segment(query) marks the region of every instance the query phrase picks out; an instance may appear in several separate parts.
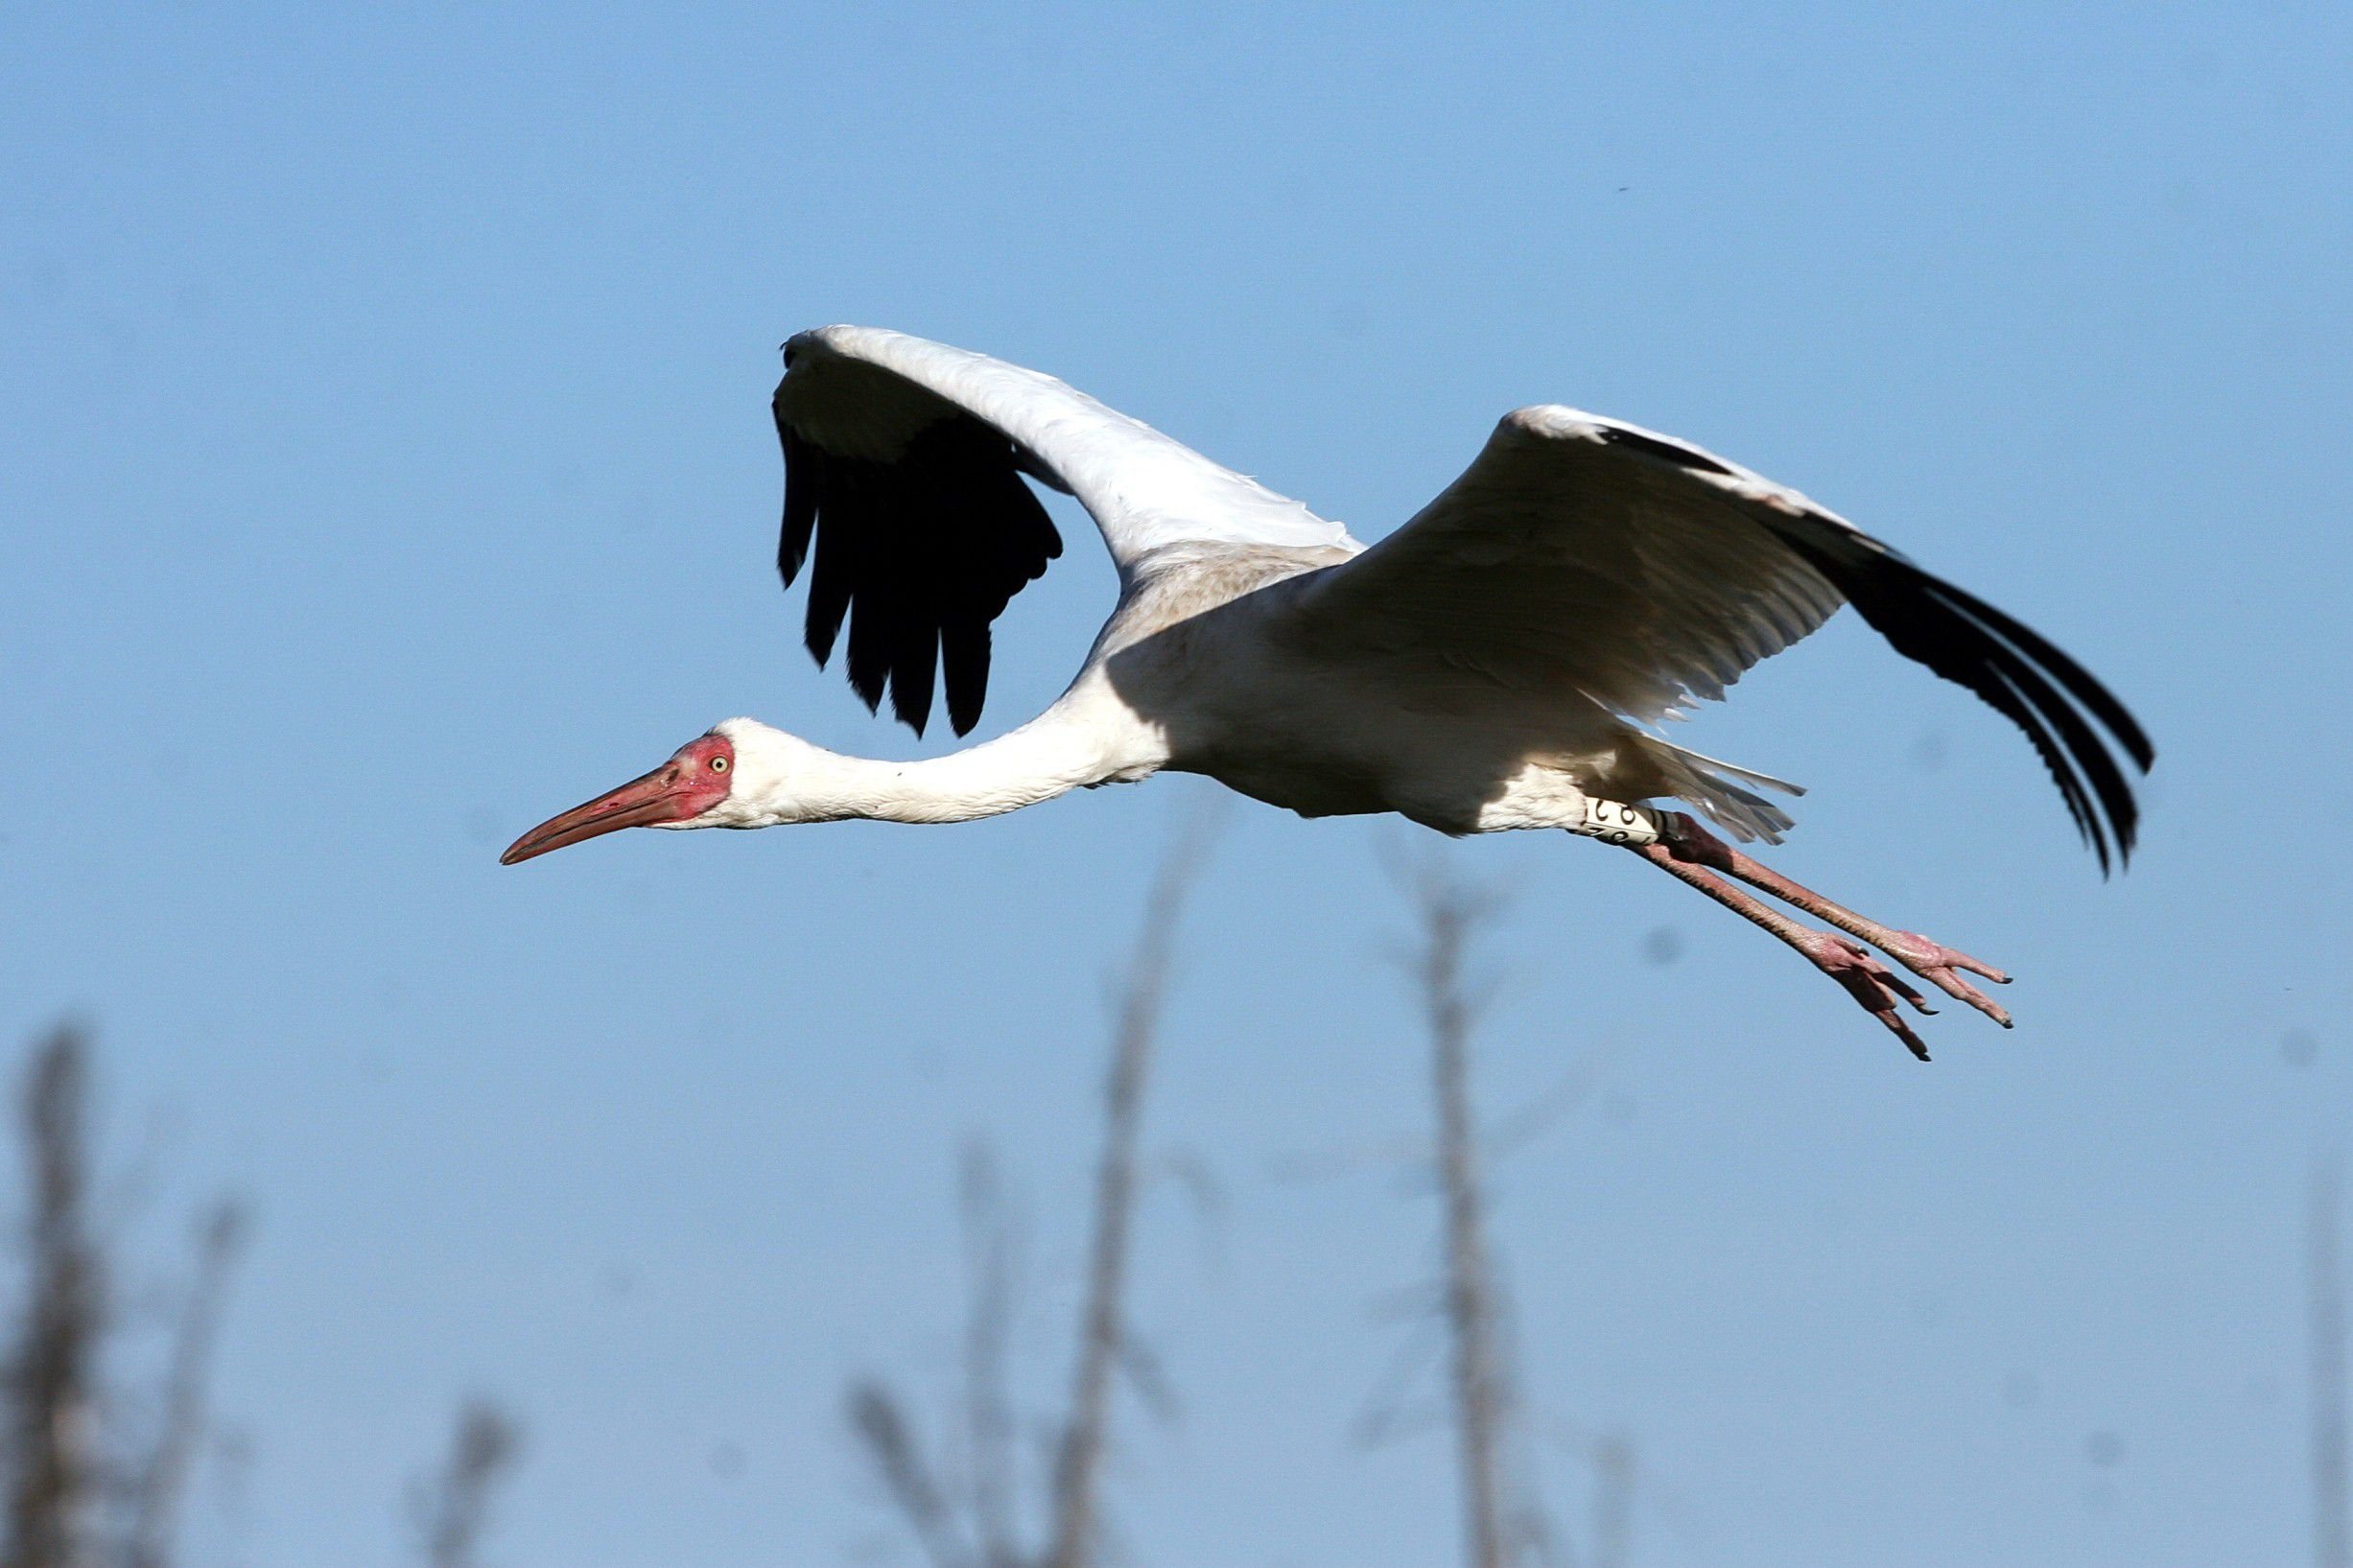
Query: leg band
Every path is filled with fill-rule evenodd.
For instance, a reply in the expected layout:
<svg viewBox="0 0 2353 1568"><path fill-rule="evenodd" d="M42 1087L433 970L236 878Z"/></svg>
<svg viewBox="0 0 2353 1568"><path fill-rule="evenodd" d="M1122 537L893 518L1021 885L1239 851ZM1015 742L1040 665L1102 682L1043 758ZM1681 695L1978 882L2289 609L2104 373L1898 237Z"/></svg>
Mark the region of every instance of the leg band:
<svg viewBox="0 0 2353 1568"><path fill-rule="evenodd" d="M1569 832L1634 849L1658 842L1667 835L1669 814L1646 807L1586 797L1578 811L1579 820L1564 825Z"/></svg>

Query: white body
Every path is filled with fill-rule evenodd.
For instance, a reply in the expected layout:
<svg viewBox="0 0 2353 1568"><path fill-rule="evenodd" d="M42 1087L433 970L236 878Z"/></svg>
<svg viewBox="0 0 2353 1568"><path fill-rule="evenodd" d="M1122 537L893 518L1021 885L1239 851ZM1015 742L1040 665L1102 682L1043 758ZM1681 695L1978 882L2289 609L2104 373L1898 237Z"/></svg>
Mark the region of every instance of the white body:
<svg viewBox="0 0 2353 1568"><path fill-rule="evenodd" d="M1190 771L1305 816L1391 811L1449 833L1548 827L1636 845L1657 837L1661 817L1637 803L1679 797L1740 839L1776 839L1791 819L1755 791L1795 786L1684 751L1651 729L1815 628L1849 597L1905 652L1970 687L2028 729L2085 831L2130 844L2130 802L2110 758L2056 689L2061 686L2134 752L2147 744L2109 696L2047 644L1793 492L1682 442L1553 405L1509 414L1464 476L1390 536L1369 549L1337 526L1047 376L878 328L829 327L792 339L774 405L789 475L782 567L788 580L812 559L811 647L825 658L849 604L852 681L877 704L896 636L913 626L918 659L888 668L894 706L919 730L930 707L934 642L957 701L948 625L983 628L964 666L963 724L978 714L974 665L985 682L987 620L1060 549L1014 472L1075 496L1097 525L1121 576L1120 598L1071 687L1045 714L998 739L932 761L888 762L839 757L744 718L718 726L738 750L730 798L680 826L751 827L851 817L934 823L995 814L1082 786Z"/></svg>
<svg viewBox="0 0 2353 1568"><path fill-rule="evenodd" d="M1393 811L1451 834L1544 826L1632 843L1656 836L1642 819L1611 804L1666 791L1653 750L1681 755L1588 703L1566 710L1504 700L1455 713L1413 711L1371 670L1306 651L1291 635L1301 595L1325 567L1355 551L1326 546L1314 550L1220 550L1154 571L1125 595L1071 688L1042 714L1000 738L937 761L884 762L830 754L748 718L718 726L738 747L736 797L718 809L727 820L676 826L759 826L860 816L910 822L960 821L1017 808L1078 786L1139 782L1164 770L1205 775L1241 793L1307 817Z"/></svg>

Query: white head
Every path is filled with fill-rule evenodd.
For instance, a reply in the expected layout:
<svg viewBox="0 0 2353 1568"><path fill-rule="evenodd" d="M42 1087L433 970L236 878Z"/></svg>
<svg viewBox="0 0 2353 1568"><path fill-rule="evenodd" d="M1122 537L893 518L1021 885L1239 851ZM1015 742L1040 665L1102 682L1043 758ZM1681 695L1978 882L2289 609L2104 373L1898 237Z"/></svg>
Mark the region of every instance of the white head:
<svg viewBox="0 0 2353 1568"><path fill-rule="evenodd" d="M624 828L752 828L816 819L820 813L798 807L794 781L821 779L829 753L755 720L733 717L683 746L659 768L559 815L525 833L500 856L503 864L511 864Z"/></svg>

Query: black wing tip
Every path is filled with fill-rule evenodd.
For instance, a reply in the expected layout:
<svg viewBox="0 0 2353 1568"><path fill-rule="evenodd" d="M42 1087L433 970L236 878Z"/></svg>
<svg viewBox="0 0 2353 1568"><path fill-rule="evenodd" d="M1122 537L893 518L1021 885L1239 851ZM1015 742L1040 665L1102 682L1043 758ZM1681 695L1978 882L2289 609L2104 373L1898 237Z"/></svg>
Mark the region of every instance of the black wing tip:
<svg viewBox="0 0 2353 1568"><path fill-rule="evenodd" d="M2105 879L2128 869L2138 844L2141 811L2131 780L2118 761L2117 751L2144 777L2153 765L2154 752L2141 727L2120 701L2069 656L2011 618L1954 589L1948 597L1987 638L1988 662L2049 727L2040 748L2054 776L2076 785L2070 804L2091 842Z"/></svg>
<svg viewBox="0 0 2353 1568"><path fill-rule="evenodd" d="M1793 520L1766 525L1831 581L1896 651L1975 693L2022 731L2049 771L2084 843L2107 878L2128 867L2139 841L2140 807L2117 752L2145 775L2153 766L2155 751L2137 720L2110 691L2059 648L2010 616L1859 534L1824 535Z"/></svg>
<svg viewBox="0 0 2353 1568"><path fill-rule="evenodd" d="M821 478L822 454L798 438L785 422L780 409L776 419L785 466L785 491L775 563L785 587L788 589L796 579L809 554L817 516Z"/></svg>
<svg viewBox="0 0 2353 1568"><path fill-rule="evenodd" d="M812 601L804 625L803 644L821 670L827 667L838 640L840 619L837 615L829 621L820 617L817 605Z"/></svg>
<svg viewBox="0 0 2353 1568"><path fill-rule="evenodd" d="M1963 589L1922 573L1941 594L1971 619L1980 621L2065 688L2081 706L2095 718L2144 775L2153 767L2155 749L2137 719L2115 695L2073 659L2035 630Z"/></svg>
<svg viewBox="0 0 2353 1568"><path fill-rule="evenodd" d="M887 689L887 676L858 659L854 648L850 664L850 680L854 691L871 713L877 712Z"/></svg>
<svg viewBox="0 0 2353 1568"><path fill-rule="evenodd" d="M2068 661L2063 673L2049 661L2028 659L2019 649L1989 641L1995 651L1984 657L1983 668L2001 682L2013 703L1994 702L1979 682L1938 670L1979 693L2022 729L2045 762L2106 880L2129 868L2139 840L2140 807L2131 781L2114 754L2121 749L2144 776L2154 757L2145 746L2134 748L2122 729L2071 700L2077 682L2063 678L2069 672L2089 684L2089 677Z"/></svg>
<svg viewBox="0 0 2353 1568"><path fill-rule="evenodd" d="M1021 589L1041 576L1065 549L1060 530L1021 473L1018 448L1003 433L970 412L937 421L914 435L903 455L889 460L845 457L800 436L778 410L787 482L775 561L788 590L805 573L811 578L803 642L821 669L846 637L851 686L872 714L888 694L896 717L922 736L943 685L950 722L960 737L978 724L989 670L989 625Z"/></svg>
<svg viewBox="0 0 2353 1568"><path fill-rule="evenodd" d="M976 726L983 711L992 656L993 638L989 621L985 619L964 618L948 621L941 629L942 675L948 713L953 733L961 738Z"/></svg>
<svg viewBox="0 0 2353 1568"><path fill-rule="evenodd" d="M932 695L929 681L919 683L894 672L888 683L893 714L897 720L906 725L918 738L922 737L929 723L932 703Z"/></svg>

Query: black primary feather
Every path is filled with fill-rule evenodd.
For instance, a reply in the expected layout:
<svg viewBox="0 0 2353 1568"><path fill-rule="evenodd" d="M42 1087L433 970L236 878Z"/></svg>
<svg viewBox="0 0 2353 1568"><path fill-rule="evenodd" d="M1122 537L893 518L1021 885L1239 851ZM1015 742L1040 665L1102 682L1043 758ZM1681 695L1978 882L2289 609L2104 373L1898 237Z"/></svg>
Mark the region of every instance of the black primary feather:
<svg viewBox="0 0 2353 1568"><path fill-rule="evenodd" d="M992 623L1013 597L1062 552L1060 534L1021 475L1015 444L991 426L960 410L918 432L896 460L855 458L829 452L777 418L786 469L786 491L776 565L787 587L809 566L811 576L805 641L821 667L829 661L846 621L850 684L872 711L889 694L895 715L921 735L929 719L936 685L945 683L951 724L960 737L979 719L988 679Z"/></svg>
<svg viewBox="0 0 2353 1568"><path fill-rule="evenodd" d="M2110 752L2111 739L2144 774L2153 765L2154 750L2142 728L2121 702L2076 662L2034 630L1969 593L1925 572L1876 540L1820 516L1758 519L1827 578L1895 650L1972 691L2021 728L2057 783L2079 831L2106 872L2129 859L2137 837L2138 807L2129 780ZM1602 439L1682 468L1717 476L1735 472L1694 448L1611 424L1600 431ZM2106 737L2088 722L2076 704L2099 720Z"/></svg>
<svg viewBox="0 0 2353 1568"><path fill-rule="evenodd" d="M2098 857L2104 873L2128 861L2136 842L2139 811L2131 784L2111 748L2118 748L2144 773L2153 764L2154 751L2139 724L2113 694L2048 640L1981 599L1925 572L1874 540L1816 519L1795 517L1766 525L1826 577L1896 651L1969 690L2022 729L2051 773L2083 839Z"/></svg>

